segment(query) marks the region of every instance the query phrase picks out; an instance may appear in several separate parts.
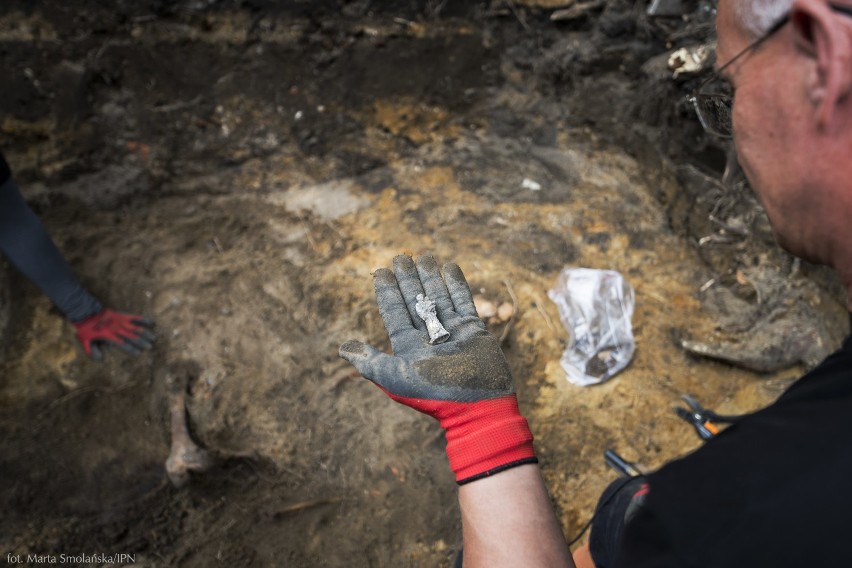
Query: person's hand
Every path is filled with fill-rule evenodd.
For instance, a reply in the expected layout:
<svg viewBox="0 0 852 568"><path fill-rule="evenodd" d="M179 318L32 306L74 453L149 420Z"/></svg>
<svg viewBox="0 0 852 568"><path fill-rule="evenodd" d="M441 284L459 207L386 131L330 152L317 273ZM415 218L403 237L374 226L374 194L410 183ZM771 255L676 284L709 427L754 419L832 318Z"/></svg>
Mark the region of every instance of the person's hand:
<svg viewBox="0 0 852 568"><path fill-rule="evenodd" d="M155 324L152 320L136 315L119 313L109 309L104 309L96 314L79 322L72 322L77 331L77 337L87 355L97 361L102 360L102 348L108 344L117 347L128 354L137 355L143 350L150 349L155 338L151 330Z"/></svg>
<svg viewBox="0 0 852 568"><path fill-rule="evenodd" d="M339 355L354 365L360 373L380 387L394 400L436 418L446 431L448 459L459 483L466 483L521 464L536 462L530 431L526 421L519 412L510 370L497 341L486 329L474 306L469 287L460 268L454 263L444 264L442 275L432 256L420 256L415 264L408 255L394 257L393 270L379 269L372 275L378 304L394 353L393 357L359 341L348 341L340 347ZM438 317L451 336L443 343L430 346L426 326L415 308L420 293L435 301Z"/></svg>

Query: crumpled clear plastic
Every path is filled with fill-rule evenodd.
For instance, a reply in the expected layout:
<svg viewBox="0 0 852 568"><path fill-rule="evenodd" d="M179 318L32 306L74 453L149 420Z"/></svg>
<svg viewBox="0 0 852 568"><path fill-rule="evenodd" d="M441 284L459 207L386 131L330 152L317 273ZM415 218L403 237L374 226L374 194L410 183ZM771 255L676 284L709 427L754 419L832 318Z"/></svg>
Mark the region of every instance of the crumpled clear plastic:
<svg viewBox="0 0 852 568"><path fill-rule="evenodd" d="M586 386L603 382L625 368L632 358L635 348L631 321L634 305L634 292L629 283L617 271L580 268L566 268L561 272L553 289L548 292L548 296L558 307L562 323L570 333L571 339L561 358L560 362L571 383L581 386Z"/></svg>

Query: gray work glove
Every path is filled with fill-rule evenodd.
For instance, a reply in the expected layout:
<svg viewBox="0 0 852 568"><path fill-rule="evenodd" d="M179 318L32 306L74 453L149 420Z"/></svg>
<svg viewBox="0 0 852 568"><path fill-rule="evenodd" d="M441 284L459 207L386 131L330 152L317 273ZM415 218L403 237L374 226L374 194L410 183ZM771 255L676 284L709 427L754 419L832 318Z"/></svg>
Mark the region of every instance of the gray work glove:
<svg viewBox="0 0 852 568"><path fill-rule="evenodd" d="M393 270L379 269L372 275L380 311L395 355L391 356L359 341L349 341L340 346L340 356L352 363L362 375L376 384L394 400L436 418L446 431L448 459L459 483L466 483L521 464L537 462L527 421L519 413L510 370L497 341L486 329L475 309L469 287L460 268L454 263L444 264L442 275L432 256L420 256L415 264L408 255L394 257ZM424 320L417 314L417 295L425 295L435 303L438 318L449 333L446 342L431 345Z"/></svg>

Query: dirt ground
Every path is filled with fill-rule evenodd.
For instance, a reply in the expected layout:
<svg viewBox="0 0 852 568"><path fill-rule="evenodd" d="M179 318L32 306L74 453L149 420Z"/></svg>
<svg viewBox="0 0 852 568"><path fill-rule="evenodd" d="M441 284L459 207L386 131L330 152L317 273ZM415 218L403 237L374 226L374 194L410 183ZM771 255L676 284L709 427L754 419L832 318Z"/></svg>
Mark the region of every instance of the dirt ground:
<svg viewBox="0 0 852 568"><path fill-rule="evenodd" d="M157 320L156 349L133 360L111 351L102 365L86 360L56 308L11 268L3 270L0 366L0 562L9 554L132 553L140 566L449 566L461 541L456 491L437 423L391 401L337 357L338 344L353 337L390 349L373 297L370 273L404 251L459 262L477 295L516 306L511 322L490 325L503 342L563 530L571 538L590 516L600 492L616 476L601 459L607 447L652 469L699 446L699 439L670 409L684 392L725 413L747 412L770 403L792 379L838 345L848 326L836 283L826 271L794 261L777 248L755 200L734 175L721 180L728 148L705 137L683 99L698 77L674 79L664 63L672 49L708 40L707 14L660 20L646 17L644 3L612 0L566 21L551 22L552 9L572 2L302 1L236 0L5 2L0 10L0 144L30 202L86 285L108 305ZM637 351L629 368L604 385L584 389L567 383L558 361L569 338L547 293L563 266L616 269L634 286ZM218 458L216 466L180 490L169 485L163 466L169 451L166 376L189 368L188 413L195 438ZM687 353L681 340L706 342L732 364Z"/></svg>

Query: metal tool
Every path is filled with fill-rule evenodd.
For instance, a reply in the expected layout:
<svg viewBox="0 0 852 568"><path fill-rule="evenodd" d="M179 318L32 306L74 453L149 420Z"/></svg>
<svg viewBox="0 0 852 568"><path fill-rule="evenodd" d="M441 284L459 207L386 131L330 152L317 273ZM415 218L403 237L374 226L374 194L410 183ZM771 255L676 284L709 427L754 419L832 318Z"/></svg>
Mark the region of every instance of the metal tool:
<svg viewBox="0 0 852 568"><path fill-rule="evenodd" d="M614 469L623 477L634 477L642 475L642 473L636 465L628 461L611 449L607 449L604 454L604 459L607 465L608 465Z"/></svg>
<svg viewBox="0 0 852 568"><path fill-rule="evenodd" d="M685 394L680 397L689 407L688 409L683 407L674 407L673 410L680 418L693 425L697 433L702 440L708 440L720 433L720 424L729 424L734 423L740 419L744 415L721 415L711 410L705 408L691 395Z"/></svg>

